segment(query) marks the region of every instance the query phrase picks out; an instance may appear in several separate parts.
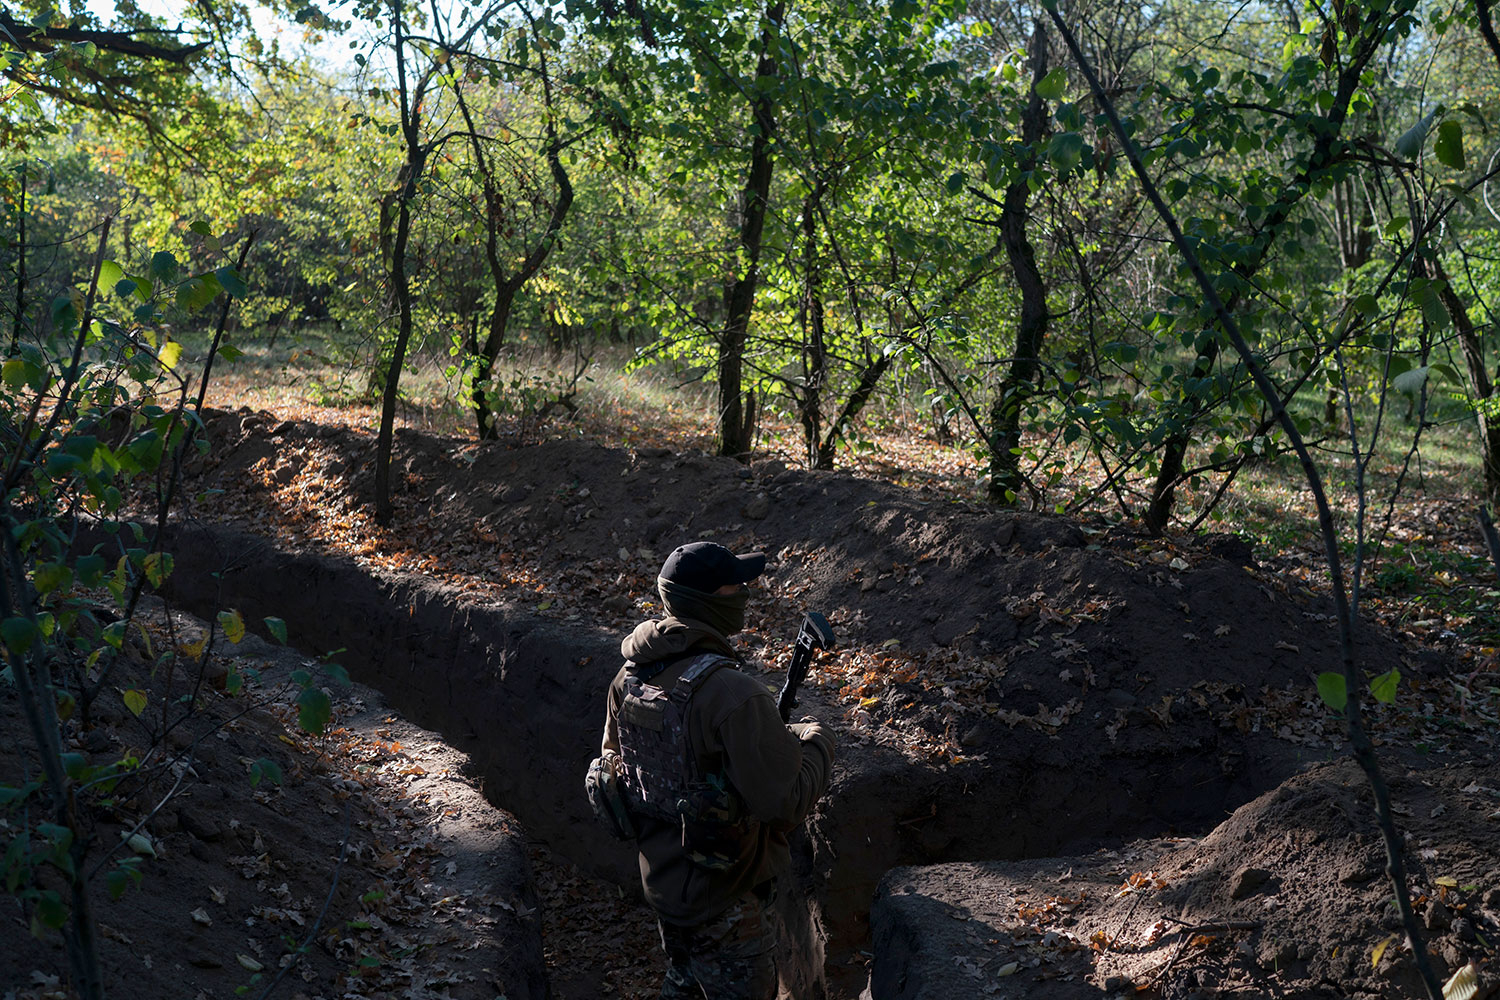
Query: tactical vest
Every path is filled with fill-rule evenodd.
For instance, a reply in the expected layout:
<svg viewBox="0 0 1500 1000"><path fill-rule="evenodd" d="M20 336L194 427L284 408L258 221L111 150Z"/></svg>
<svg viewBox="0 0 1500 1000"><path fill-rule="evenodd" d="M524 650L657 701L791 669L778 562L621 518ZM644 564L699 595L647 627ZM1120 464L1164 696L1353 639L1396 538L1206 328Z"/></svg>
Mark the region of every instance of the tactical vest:
<svg viewBox="0 0 1500 1000"><path fill-rule="evenodd" d="M715 671L734 662L715 653L693 657L669 692L627 669L623 701L617 715L620 756L618 777L631 813L681 826L683 848L694 863L710 869L729 868L738 858L740 845L749 832L742 800L729 784L721 767L703 774L686 733L686 718L693 695Z"/></svg>

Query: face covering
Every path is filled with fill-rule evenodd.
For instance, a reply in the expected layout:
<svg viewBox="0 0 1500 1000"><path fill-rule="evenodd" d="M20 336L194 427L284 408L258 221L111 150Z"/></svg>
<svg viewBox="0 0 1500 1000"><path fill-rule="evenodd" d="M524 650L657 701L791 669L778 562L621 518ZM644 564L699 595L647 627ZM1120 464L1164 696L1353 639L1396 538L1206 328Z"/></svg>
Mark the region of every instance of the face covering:
<svg viewBox="0 0 1500 1000"><path fill-rule="evenodd" d="M749 594L748 587L741 586L735 593L725 595L706 593L674 583L663 578L658 578L658 590L669 613L674 617L702 622L727 637L743 629Z"/></svg>

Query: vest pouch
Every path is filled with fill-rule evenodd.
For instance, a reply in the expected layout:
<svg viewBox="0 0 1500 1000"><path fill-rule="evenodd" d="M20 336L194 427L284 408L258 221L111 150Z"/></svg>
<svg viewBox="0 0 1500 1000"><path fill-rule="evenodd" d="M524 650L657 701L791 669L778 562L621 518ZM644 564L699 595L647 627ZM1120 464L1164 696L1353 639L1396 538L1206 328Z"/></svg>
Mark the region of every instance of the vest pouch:
<svg viewBox="0 0 1500 1000"><path fill-rule="evenodd" d="M617 759L613 754L592 761L586 774L585 785L587 796L596 819L618 840L630 840L636 838L637 832L626 805L624 795L615 770Z"/></svg>
<svg viewBox="0 0 1500 1000"><path fill-rule="evenodd" d="M690 786L685 797L678 800L677 808L681 817L682 845L685 854L694 865L709 870L725 870L735 866L750 832L748 818L744 816L739 797L731 790L722 775L712 774L705 780Z"/></svg>

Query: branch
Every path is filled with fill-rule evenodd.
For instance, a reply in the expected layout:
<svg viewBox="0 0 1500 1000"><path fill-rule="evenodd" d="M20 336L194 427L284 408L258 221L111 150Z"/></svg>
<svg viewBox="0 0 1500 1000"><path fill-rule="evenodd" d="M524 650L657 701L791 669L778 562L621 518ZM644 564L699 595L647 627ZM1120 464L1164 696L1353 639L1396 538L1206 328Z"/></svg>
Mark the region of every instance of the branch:
<svg viewBox="0 0 1500 1000"><path fill-rule="evenodd" d="M55 51L59 44L91 43L101 50L147 60L184 65L189 58L208 47L211 43L206 41L178 47L171 47L143 42L135 36L142 33L174 34L178 32L158 29L143 29L136 31L118 31L102 29L56 26L40 27L16 21L9 13L0 10L0 31L6 40L22 51L44 53Z"/></svg>

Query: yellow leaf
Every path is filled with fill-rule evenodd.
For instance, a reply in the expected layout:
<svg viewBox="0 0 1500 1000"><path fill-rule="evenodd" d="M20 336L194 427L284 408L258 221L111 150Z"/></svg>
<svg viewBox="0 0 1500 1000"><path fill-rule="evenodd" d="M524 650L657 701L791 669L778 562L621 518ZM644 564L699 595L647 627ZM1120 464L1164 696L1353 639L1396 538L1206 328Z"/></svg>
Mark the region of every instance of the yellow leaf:
<svg viewBox="0 0 1500 1000"><path fill-rule="evenodd" d="M191 660L198 660L202 656L205 646L205 640L201 639L196 642L179 644L178 649L179 654L184 657Z"/></svg>
<svg viewBox="0 0 1500 1000"><path fill-rule="evenodd" d="M125 705L130 712L137 717L141 716L147 705L147 696L144 691L136 689L130 689L122 692L122 697Z"/></svg>
<svg viewBox="0 0 1500 1000"><path fill-rule="evenodd" d="M1433 881L1436 885L1449 887L1450 888L1457 888L1458 884L1457 879L1445 876L1437 878Z"/></svg>
<svg viewBox="0 0 1500 1000"><path fill-rule="evenodd" d="M880 698L875 696L862 698L859 704L859 707L864 708L868 708L880 703Z"/></svg>
<svg viewBox="0 0 1500 1000"><path fill-rule="evenodd" d="M885 640L882 644L882 648L892 648L900 646L901 642L899 639L895 638Z"/></svg>
<svg viewBox="0 0 1500 1000"><path fill-rule="evenodd" d="M159 352L159 357L164 367L170 370L176 367L182 352L182 345L174 341L169 341L163 345Z"/></svg>
<svg viewBox="0 0 1500 1000"><path fill-rule="evenodd" d="M218 612L217 618L225 636L231 644L237 644L245 637L246 629L243 619L239 612L233 608L227 611Z"/></svg>
<svg viewBox="0 0 1500 1000"><path fill-rule="evenodd" d="M1377 968L1382 957L1390 944L1397 939L1393 933L1376 946L1372 953L1372 960L1371 965L1372 969Z"/></svg>

